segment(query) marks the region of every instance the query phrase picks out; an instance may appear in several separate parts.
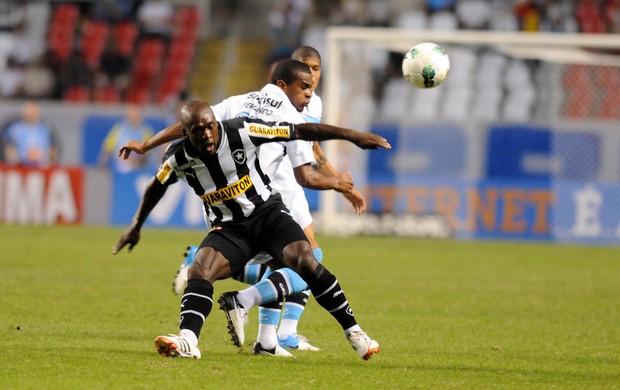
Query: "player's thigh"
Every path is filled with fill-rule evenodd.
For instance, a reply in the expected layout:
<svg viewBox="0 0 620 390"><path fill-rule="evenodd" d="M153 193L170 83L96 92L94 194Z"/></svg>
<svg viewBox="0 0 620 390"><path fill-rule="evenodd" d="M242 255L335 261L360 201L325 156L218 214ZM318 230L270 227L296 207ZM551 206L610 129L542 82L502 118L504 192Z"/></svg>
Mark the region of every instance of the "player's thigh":
<svg viewBox="0 0 620 390"><path fill-rule="evenodd" d="M232 275L237 274L245 265L256 252L250 243L246 236L237 232L233 229L226 228L224 229L216 229L211 230L200 245L200 248L208 247L222 254L229 264Z"/></svg>
<svg viewBox="0 0 620 390"><path fill-rule="evenodd" d="M260 231L256 237L261 240L264 248L276 261L283 263L283 251L285 247L294 242L302 241L308 244L308 240L301 227L292 219L283 203L274 207L274 211L268 214L261 224Z"/></svg>

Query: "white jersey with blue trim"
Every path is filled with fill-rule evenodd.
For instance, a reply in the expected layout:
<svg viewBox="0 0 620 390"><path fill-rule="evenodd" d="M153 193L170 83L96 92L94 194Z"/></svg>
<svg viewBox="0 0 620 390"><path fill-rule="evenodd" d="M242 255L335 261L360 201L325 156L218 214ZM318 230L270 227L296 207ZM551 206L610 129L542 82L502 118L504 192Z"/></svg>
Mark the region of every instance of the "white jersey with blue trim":
<svg viewBox="0 0 620 390"><path fill-rule="evenodd" d="M294 175L293 166L289 167L285 167L276 171L272 178L271 186L282 193L285 191L303 191L303 189L297 182ZM310 102L303 110L301 113L305 123L320 123L322 118L322 102L320 97L313 92ZM303 142L309 145L309 150L312 154L311 161L307 159L303 164L300 157L298 166L309 162L315 163L314 154L312 151L312 142L304 141L292 141L295 142ZM265 147L271 148L271 145L265 145ZM306 153L309 153L306 148ZM282 165L287 165L286 163Z"/></svg>
<svg viewBox="0 0 620 390"><path fill-rule="evenodd" d="M259 159L264 172L272 179L270 184L275 191L280 192L294 190L304 191L296 181L293 169L302 165L315 163L311 141L296 140L285 143L272 143L261 146L259 155ZM261 91L264 101L284 101L276 107L268 106L268 111L262 109L255 117L269 121L285 121L293 123L305 123L306 121L302 114L294 107L284 92L277 85L267 84ZM264 102L261 107L265 106Z"/></svg>
<svg viewBox="0 0 620 390"><path fill-rule="evenodd" d="M304 117L306 123L321 123L322 119L322 101L320 97L314 91L311 97L310 103L306 106L302 112L302 116Z"/></svg>
<svg viewBox="0 0 620 390"><path fill-rule="evenodd" d="M241 117L250 117L250 113L256 109L259 105L260 92L251 92L245 94L232 96L215 105L211 106L215 116L216 120L221 121Z"/></svg>
<svg viewBox="0 0 620 390"><path fill-rule="evenodd" d="M226 120L238 117L258 118L267 121L285 121L291 123L301 123L310 122L301 113L297 111L283 91L274 84L267 84L261 90L240 95L232 96L213 106L212 109L217 120ZM311 142L299 140L282 143L272 143L262 146L259 155L263 171L271 178L275 177L276 173L283 161L286 161L281 172L289 177L281 187L285 189L288 185L295 186L296 182L292 169L298 166L314 162L314 157L311 146Z"/></svg>

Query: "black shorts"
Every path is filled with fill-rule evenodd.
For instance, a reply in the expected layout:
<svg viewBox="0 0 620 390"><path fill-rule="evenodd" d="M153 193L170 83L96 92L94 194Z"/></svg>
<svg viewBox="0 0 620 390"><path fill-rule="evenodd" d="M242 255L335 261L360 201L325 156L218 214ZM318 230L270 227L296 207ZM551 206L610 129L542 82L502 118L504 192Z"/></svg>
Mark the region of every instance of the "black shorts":
<svg viewBox="0 0 620 390"><path fill-rule="evenodd" d="M250 260L260 251L266 251L279 263L283 265L283 249L290 243L298 241L308 241L302 228L294 221L279 195L272 195L265 203L256 208L250 216L239 222L223 222L213 228L201 243L200 247L211 247L222 253L229 262L233 274L239 272L245 265Z"/></svg>

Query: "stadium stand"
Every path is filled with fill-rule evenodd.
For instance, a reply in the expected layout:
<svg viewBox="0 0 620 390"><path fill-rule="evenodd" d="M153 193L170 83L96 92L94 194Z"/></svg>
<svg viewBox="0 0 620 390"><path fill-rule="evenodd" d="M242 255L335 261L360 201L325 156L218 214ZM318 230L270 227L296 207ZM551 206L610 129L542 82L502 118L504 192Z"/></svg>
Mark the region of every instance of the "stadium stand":
<svg viewBox="0 0 620 390"><path fill-rule="evenodd" d="M143 33L138 20L134 18L111 20L91 15L85 7L77 2L51 4L51 13L47 30L47 44L53 68L60 83L54 97L73 102L84 102L113 103L125 101L135 103L161 103L178 98L187 87L187 81L191 72L198 38L200 15L197 8L184 3L174 7L174 18L171 39L162 39ZM67 66L77 55L89 66L93 81L84 85L71 85L61 81L67 73ZM106 58L109 62L102 67L106 50L110 50L114 59ZM128 67L128 73L125 78L124 69L108 69L118 61L118 67ZM123 58L129 63L121 64Z"/></svg>

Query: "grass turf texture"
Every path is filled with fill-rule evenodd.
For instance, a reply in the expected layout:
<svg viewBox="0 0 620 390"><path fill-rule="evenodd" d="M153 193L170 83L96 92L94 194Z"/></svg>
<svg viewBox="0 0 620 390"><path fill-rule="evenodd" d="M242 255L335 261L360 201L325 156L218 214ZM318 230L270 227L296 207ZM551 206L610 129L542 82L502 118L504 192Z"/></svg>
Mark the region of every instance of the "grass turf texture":
<svg viewBox="0 0 620 390"><path fill-rule="evenodd" d="M171 282L186 244L197 244L203 236L200 231L143 230L141 243L129 254L111 255L111 248L121 234L122 229L83 227L32 227L0 226L0 318L3 352L0 356L0 381L4 388L25 389L56 388L60 389L159 388L295 389L526 388L620 388L620 248L562 246L536 243L466 242L393 238L339 238L320 236L327 267L337 275L363 328L381 343L382 352L367 362L360 360L345 340L339 325L312 300L300 324L300 332L322 349L321 353L297 352L298 360L251 356L250 351L257 330L256 309L246 330L246 347L239 351L228 340L223 313L215 307L201 333L202 360L166 359L157 355L151 342L157 335L177 332L179 298L171 293ZM243 288L239 282L228 280L215 283L215 299L224 291Z"/></svg>

